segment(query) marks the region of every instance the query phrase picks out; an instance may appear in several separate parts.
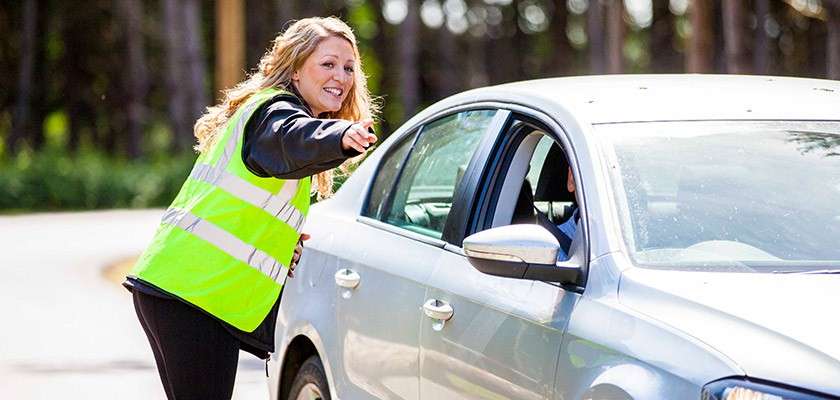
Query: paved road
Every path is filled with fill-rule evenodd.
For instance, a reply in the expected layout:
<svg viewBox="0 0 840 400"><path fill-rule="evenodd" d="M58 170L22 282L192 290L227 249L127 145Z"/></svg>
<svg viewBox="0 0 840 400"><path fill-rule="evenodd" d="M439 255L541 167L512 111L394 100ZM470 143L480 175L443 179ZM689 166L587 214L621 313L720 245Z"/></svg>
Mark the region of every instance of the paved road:
<svg viewBox="0 0 840 400"><path fill-rule="evenodd" d="M9 399L165 399L149 345L135 316L129 292L102 277L102 270L106 265L139 254L151 238L162 210L43 214L0 217L0 338L0 398ZM263 362L246 353L241 354L234 399L267 399Z"/></svg>

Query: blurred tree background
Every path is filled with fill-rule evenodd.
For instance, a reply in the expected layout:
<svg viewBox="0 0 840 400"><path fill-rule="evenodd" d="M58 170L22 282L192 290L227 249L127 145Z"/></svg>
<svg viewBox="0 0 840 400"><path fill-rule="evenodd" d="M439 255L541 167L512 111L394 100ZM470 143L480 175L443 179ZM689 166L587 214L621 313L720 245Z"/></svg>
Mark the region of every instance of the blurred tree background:
<svg viewBox="0 0 840 400"><path fill-rule="evenodd" d="M385 109L377 131L383 137L420 109L444 97L469 88L525 79L584 74L697 72L784 75L840 79L840 0L214 0L5 0L0 5L0 164L0 210L13 210L165 206L178 189L194 160L192 126L205 107L214 102L221 90L243 79L289 21L309 16L339 15L355 29L372 92L382 98Z"/></svg>

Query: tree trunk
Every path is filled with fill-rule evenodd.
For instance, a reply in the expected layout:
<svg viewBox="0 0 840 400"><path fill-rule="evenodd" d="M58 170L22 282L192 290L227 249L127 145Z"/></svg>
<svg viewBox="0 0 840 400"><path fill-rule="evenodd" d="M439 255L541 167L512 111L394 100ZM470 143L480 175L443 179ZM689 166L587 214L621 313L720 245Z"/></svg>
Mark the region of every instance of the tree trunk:
<svg viewBox="0 0 840 400"><path fill-rule="evenodd" d="M486 24L487 32L480 40L484 50L484 62L486 66L488 84L498 84L508 81L511 75L512 64L519 61L513 59L515 56L514 51L511 47L512 42L509 37L511 33L508 25L516 23L515 18L512 23L506 18L508 16L503 9L505 7L499 7L503 16L500 23L496 25Z"/></svg>
<svg viewBox="0 0 840 400"><path fill-rule="evenodd" d="M32 89L31 102L32 106L30 118L32 128L28 139L33 149L39 150L44 146L46 139L43 126L47 116L50 111L59 107L48 102L48 92L49 80L45 79L34 79ZM33 77L48 77L54 65L48 66L47 51L47 47L44 42L39 42L38 38L46 38L48 34L48 28L51 23L51 18L50 13L44 12L39 12L37 20L35 61L34 62ZM38 0L39 10L47 10L48 1L44 0Z"/></svg>
<svg viewBox="0 0 840 400"><path fill-rule="evenodd" d="M828 14L827 25L828 36L826 49L828 62L827 71L827 76L829 79L840 80L840 0L826 0L824 3Z"/></svg>
<svg viewBox="0 0 840 400"><path fill-rule="evenodd" d="M247 0L245 6L246 54L246 59L245 66L250 69L256 66L261 57L266 51L273 34L279 30L274 15L274 8L268 3L262 0Z"/></svg>
<svg viewBox="0 0 840 400"><path fill-rule="evenodd" d="M723 0L723 16L725 47L726 61L726 72L733 74L745 74L750 72L749 67L746 43L745 25L746 18L743 0Z"/></svg>
<svg viewBox="0 0 840 400"><path fill-rule="evenodd" d="M437 74L437 98L440 99L450 95L459 91L461 79L460 73L461 71L460 67L458 46L459 44L458 37L451 32L445 24L437 29L438 61L436 64Z"/></svg>
<svg viewBox="0 0 840 400"><path fill-rule="evenodd" d="M403 111L402 120L405 121L413 115L420 104L418 65L419 61L418 56L419 18L418 5L416 0L406 0L408 9L408 13L405 19L399 26L398 38L399 52L400 84L400 97L402 101Z"/></svg>
<svg viewBox="0 0 840 400"><path fill-rule="evenodd" d="M712 28L713 21L712 14L712 9L713 5L711 0L692 0L689 4L689 14L692 34L689 39L687 57L687 68L688 72L697 73L707 73L713 71L714 65L714 38Z"/></svg>
<svg viewBox="0 0 840 400"><path fill-rule="evenodd" d="M216 13L216 81L215 85L217 93L222 90L231 88L243 79L244 73L244 61L245 57L243 0L217 0L215 9Z"/></svg>
<svg viewBox="0 0 840 400"><path fill-rule="evenodd" d="M605 38L604 34L605 20L604 5L602 0L590 0L587 14L587 28L588 46L590 66L590 72L594 74L604 74L607 70L607 61L605 55Z"/></svg>
<svg viewBox="0 0 840 400"><path fill-rule="evenodd" d="M755 0L755 11L757 22L755 34L755 39L753 53L753 68L756 74L765 75L770 74L770 65L771 43L766 28L766 24L772 17L769 0Z"/></svg>
<svg viewBox="0 0 840 400"><path fill-rule="evenodd" d="M523 31L520 26L520 22L525 18L520 14L521 0L513 0L512 5L514 18L512 24L512 34L510 40L510 53L509 64L510 68L506 77L505 81L509 82L523 79L524 77L528 76L525 69L525 65L529 56L529 48L528 37Z"/></svg>
<svg viewBox="0 0 840 400"><path fill-rule="evenodd" d="M817 43L829 43L829 35L828 31L830 24L819 23L817 19L811 19L807 25L803 42L800 46L804 51L805 55L807 72L805 71L800 72L800 75L816 78L820 78L828 76L829 59L828 46L824 45L813 45Z"/></svg>
<svg viewBox="0 0 840 400"><path fill-rule="evenodd" d="M675 18L669 8L669 0L653 0L653 19L650 33L651 37L650 53L652 58L651 71L657 73L676 73L684 70L684 62L675 48L675 42L677 35L675 24Z"/></svg>
<svg viewBox="0 0 840 400"><path fill-rule="evenodd" d="M173 146L178 150L186 150L190 148L192 143L188 118L186 111L186 91L181 85L185 76L184 65L182 58L184 52L182 39L183 33L181 29L183 25L182 16L183 4L182 0L162 0L162 7L165 53L164 85L167 101L167 110L173 141Z"/></svg>
<svg viewBox="0 0 840 400"><path fill-rule="evenodd" d="M203 52L204 47L202 38L201 13L201 5L199 0L184 0L183 11L184 15L183 32L185 72L188 74L184 81L188 90L187 100L188 135L192 144L192 126L197 118L203 113L210 102L205 83L206 77L206 69Z"/></svg>
<svg viewBox="0 0 840 400"><path fill-rule="evenodd" d="M99 32L95 24L90 23L92 19L96 18L97 11L67 3L63 3L59 6L62 20L61 27L61 32L64 48L61 64L64 75L62 90L67 112L68 124L68 139L67 146L72 152L77 149L81 141L82 132L86 130L92 134L94 130L95 113L93 103L97 97L91 88L93 77L87 62L94 57L89 41L91 37L95 37Z"/></svg>
<svg viewBox="0 0 840 400"><path fill-rule="evenodd" d="M279 32L285 31L293 20L297 19L296 2L289 0L274 0L276 20L280 25L275 29Z"/></svg>
<svg viewBox="0 0 840 400"><path fill-rule="evenodd" d="M325 16L330 15L339 17L343 20L347 21L348 5L348 0L322 0L321 3L327 9L323 12L316 15L319 16Z"/></svg>
<svg viewBox="0 0 840 400"><path fill-rule="evenodd" d="M379 63L381 72L378 77L378 93L372 94L376 96L388 95L394 93L395 82L393 64L389 62L393 56L392 46L393 40L392 26L385 21L382 11L382 2L377 0L370 2L376 25L378 27L376 36L372 41L373 50L376 55L376 59ZM383 110L383 114L378 123L379 132L377 132L381 140L391 132L390 119L387 110L392 108L390 97L385 97L386 101L382 104Z"/></svg>
<svg viewBox="0 0 840 400"><path fill-rule="evenodd" d="M125 42L127 51L126 66L128 70L124 75L126 82L127 104L128 118L127 122L126 153L131 158L138 158L141 154L146 111L144 104L148 88L148 84L142 24L143 18L143 8L139 0L120 0L119 7L124 25Z"/></svg>
<svg viewBox="0 0 840 400"><path fill-rule="evenodd" d="M38 19L38 5L36 0L26 0L23 5L23 26L21 34L20 64L17 85L17 98L13 115L11 132L7 139L6 152L15 153L19 148L22 139L34 136L37 127L33 126L31 113L32 101L31 93L33 89L33 79L34 61L37 50L37 40L36 36Z"/></svg>
<svg viewBox="0 0 840 400"><path fill-rule="evenodd" d="M298 2L297 10L298 14L297 19L301 19L311 17L315 17L324 16L327 11L323 0L307 0Z"/></svg>
<svg viewBox="0 0 840 400"><path fill-rule="evenodd" d="M624 14L624 5L622 0L609 0L606 11L607 40L606 45L607 72L613 74L618 74L624 72L623 53L623 48L625 31Z"/></svg>
<svg viewBox="0 0 840 400"><path fill-rule="evenodd" d="M469 38L466 44L467 48L466 69L465 84L467 89L485 86L490 82L489 77L488 66L485 61L487 54L487 47L486 43L490 41L484 36L477 38Z"/></svg>
<svg viewBox="0 0 840 400"><path fill-rule="evenodd" d="M205 82L206 72L202 48L201 9L198 0L163 0L164 28L166 36L166 60L167 70L165 74L168 113L174 139L174 145L177 150L190 150L194 142L192 127L196 119L202 114L209 103Z"/></svg>
<svg viewBox="0 0 840 400"><path fill-rule="evenodd" d="M575 58L566 30L568 22L568 15L567 0L553 0L554 8L549 28L552 41L551 54L549 57L549 65L545 68L544 72L550 76L554 75L559 76L570 74L573 70L573 61Z"/></svg>

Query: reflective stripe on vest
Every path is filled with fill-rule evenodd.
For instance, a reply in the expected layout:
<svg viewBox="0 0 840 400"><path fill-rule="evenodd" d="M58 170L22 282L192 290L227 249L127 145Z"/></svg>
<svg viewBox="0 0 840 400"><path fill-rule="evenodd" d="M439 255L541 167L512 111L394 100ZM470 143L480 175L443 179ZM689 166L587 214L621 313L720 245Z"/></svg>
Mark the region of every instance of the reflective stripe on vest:
<svg viewBox="0 0 840 400"><path fill-rule="evenodd" d="M279 193L275 195L259 187L253 185L238 176L230 173L220 166L214 167L207 164L197 164L190 175L190 178L207 183L220 188L251 204L256 207L260 208L291 226L299 232L304 220L302 213L293 206L290 201L297 191L297 181L289 181L284 185Z"/></svg>
<svg viewBox="0 0 840 400"><path fill-rule="evenodd" d="M224 251L226 253L258 270L275 281L282 284L288 272L289 268L262 251L242 241L235 236L213 224L186 211L170 208L165 213L162 219L162 223L176 226L199 237Z"/></svg>

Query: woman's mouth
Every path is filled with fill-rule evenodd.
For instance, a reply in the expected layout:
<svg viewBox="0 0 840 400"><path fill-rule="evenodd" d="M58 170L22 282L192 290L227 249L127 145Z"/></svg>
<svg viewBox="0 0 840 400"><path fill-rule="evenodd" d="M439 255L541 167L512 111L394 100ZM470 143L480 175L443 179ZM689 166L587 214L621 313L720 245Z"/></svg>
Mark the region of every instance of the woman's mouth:
<svg viewBox="0 0 840 400"><path fill-rule="evenodd" d="M337 99L341 99L342 96L344 91L340 88L336 88L330 87L328 88L324 88L323 90L329 94L337 98Z"/></svg>

